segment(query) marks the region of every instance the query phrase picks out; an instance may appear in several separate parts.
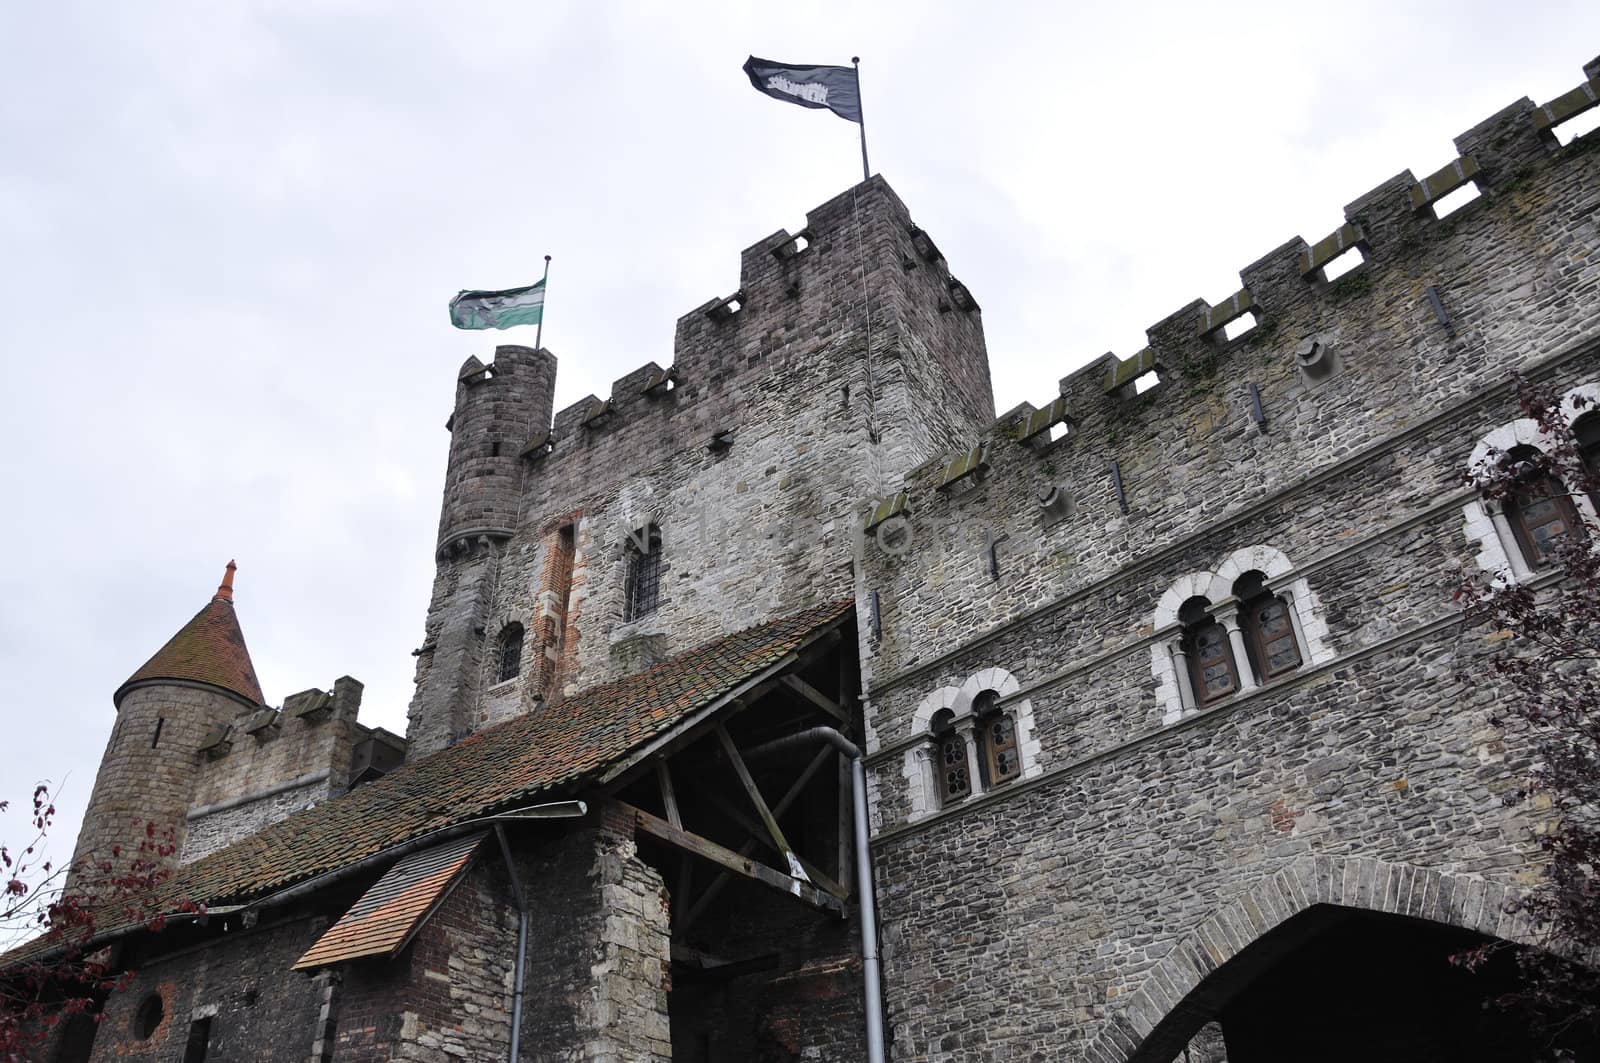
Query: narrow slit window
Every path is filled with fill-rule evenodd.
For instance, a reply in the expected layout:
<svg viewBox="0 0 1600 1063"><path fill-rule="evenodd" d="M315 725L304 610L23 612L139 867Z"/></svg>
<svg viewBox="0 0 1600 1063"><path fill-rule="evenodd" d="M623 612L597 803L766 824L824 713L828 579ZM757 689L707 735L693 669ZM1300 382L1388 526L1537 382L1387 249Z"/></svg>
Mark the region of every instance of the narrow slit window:
<svg viewBox="0 0 1600 1063"><path fill-rule="evenodd" d="M152 749L157 748L159 743L164 725L164 717L158 717L157 723L152 736L151 745Z"/></svg>

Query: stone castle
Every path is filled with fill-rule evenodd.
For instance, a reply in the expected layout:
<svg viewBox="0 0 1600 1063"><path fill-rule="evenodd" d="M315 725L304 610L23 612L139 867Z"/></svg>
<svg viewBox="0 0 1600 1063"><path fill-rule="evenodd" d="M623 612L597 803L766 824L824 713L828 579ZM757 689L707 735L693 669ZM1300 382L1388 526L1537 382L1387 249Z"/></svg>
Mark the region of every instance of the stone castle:
<svg viewBox="0 0 1600 1063"><path fill-rule="evenodd" d="M1599 461L1600 289L1600 132L1563 140L1561 126L1600 100L1600 59L1579 87L1541 106L1521 99L1455 139L1459 158L1425 179L1403 172L1350 203L1336 233L1281 245L1244 269L1233 297L1183 306L1150 327L1146 349L1072 372L1041 402L995 416L979 303L881 176L865 181L742 252L737 289L680 318L670 367L648 364L556 413L554 354L508 344L457 373L433 586L405 739L358 723L361 684L347 677L268 706L240 633L231 563L216 596L113 696L118 711L77 848L82 861L137 843L135 817L175 825L177 846L157 908L204 900L208 914L102 936L132 983L61 1027L41 1058L60 1060L1089 1061L1514 1059L1525 1048L1445 957L1482 940L1531 941L1503 905L1538 876L1541 810L1500 800L1526 776L1528 755L1492 724L1502 693L1458 672L1487 642L1462 630L1448 591L1467 573L1549 580L1542 543L1599 521L1593 500L1486 507L1463 478L1487 454L1543 441L1515 404L1513 369L1558 390L1588 456Z"/></svg>

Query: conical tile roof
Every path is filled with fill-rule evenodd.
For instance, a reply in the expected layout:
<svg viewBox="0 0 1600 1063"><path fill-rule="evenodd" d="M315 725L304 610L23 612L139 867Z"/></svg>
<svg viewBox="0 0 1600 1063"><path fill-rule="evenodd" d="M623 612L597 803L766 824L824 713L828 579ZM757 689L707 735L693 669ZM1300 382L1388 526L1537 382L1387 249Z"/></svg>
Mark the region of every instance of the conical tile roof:
<svg viewBox="0 0 1600 1063"><path fill-rule="evenodd" d="M118 689L113 699L118 706L127 692L136 687L163 681L186 681L217 687L241 697L256 706L265 703L232 603L232 583L236 565L230 560L225 576L214 597L171 639Z"/></svg>

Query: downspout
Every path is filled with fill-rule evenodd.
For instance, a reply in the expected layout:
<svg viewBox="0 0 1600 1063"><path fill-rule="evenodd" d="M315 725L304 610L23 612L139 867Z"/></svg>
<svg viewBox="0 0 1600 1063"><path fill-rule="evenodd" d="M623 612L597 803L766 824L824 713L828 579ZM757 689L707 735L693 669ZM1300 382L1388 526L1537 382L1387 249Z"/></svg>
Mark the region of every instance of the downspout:
<svg viewBox="0 0 1600 1063"><path fill-rule="evenodd" d="M756 746L744 752L748 758L818 741L826 741L850 758L852 774L852 795L856 870L864 980L864 1000L867 1034L867 1063L885 1063L884 1023L882 1007L881 966L878 948L878 933L874 890L869 855L869 825L866 776L861 750L840 732L832 727L818 726Z"/></svg>
<svg viewBox="0 0 1600 1063"><path fill-rule="evenodd" d="M511 851L502 825L497 823L494 828L511 882L513 897L518 913L518 927L517 946L514 970L514 983L509 1058L510 1063L519 1063L521 1021L525 982L526 949L529 926L529 911L520 881L517 875Z"/></svg>

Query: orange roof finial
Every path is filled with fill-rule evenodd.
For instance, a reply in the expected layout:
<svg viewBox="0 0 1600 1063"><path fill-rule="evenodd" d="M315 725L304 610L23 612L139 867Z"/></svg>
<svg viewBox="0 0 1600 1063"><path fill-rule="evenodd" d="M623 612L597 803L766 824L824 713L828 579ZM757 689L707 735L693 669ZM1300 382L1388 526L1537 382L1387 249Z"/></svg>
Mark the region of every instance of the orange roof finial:
<svg viewBox="0 0 1600 1063"><path fill-rule="evenodd" d="M215 599L226 601L231 603L233 599L233 585L234 575L238 565L231 559L227 564L224 577L216 592Z"/></svg>

